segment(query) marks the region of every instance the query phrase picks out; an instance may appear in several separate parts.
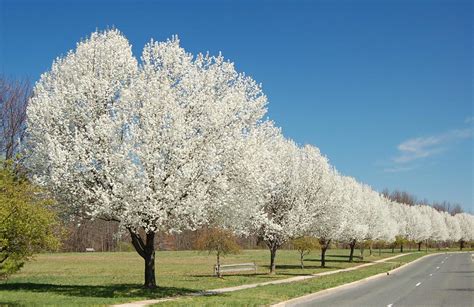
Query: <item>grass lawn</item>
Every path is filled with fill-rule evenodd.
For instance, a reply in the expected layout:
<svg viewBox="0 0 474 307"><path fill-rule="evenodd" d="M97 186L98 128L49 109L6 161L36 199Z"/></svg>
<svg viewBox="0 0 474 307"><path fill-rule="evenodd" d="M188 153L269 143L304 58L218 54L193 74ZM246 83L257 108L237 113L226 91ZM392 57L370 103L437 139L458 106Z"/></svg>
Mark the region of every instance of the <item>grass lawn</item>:
<svg viewBox="0 0 474 307"><path fill-rule="evenodd" d="M135 252L109 253L62 253L37 255L34 261L28 262L22 270L5 281L0 281L0 305L103 305L186 294L197 291L279 279L353 266L365 262L393 256L392 252L385 249L380 257L375 250L373 256L366 256L363 262L357 257L353 263L347 263L348 250L328 250L327 268L320 268L318 250L306 257L304 270L299 268L298 255L296 251L282 250L277 253L277 275L267 275L268 270L269 254L268 250L246 250L237 255L230 255L224 258L224 263L236 263L254 261L259 265L258 274L237 274L218 279L212 275L215 257L206 253L193 251L157 252L156 263L156 270L158 289L151 291L141 288L143 280L143 261ZM275 300L287 299L288 292L293 286L288 285L270 286L270 292L260 294L259 290L266 287L224 295L231 302L235 298L239 305L251 303L240 301L239 296L255 299L257 291L262 304ZM219 304L219 297L207 297L205 298L196 298L196 304ZM310 286L307 291L315 291L320 288ZM297 296L303 294L299 289L293 294ZM307 282L318 284L318 279Z"/></svg>
<svg viewBox="0 0 474 307"><path fill-rule="evenodd" d="M398 258L387 263L378 264L357 270L319 277L303 281L285 284L262 286L250 289L216 295L190 298L182 298L178 300L161 303L153 306L251 306L259 306L272 304L337 286L391 270L403 264L414 260L426 254L424 253L416 253Z"/></svg>

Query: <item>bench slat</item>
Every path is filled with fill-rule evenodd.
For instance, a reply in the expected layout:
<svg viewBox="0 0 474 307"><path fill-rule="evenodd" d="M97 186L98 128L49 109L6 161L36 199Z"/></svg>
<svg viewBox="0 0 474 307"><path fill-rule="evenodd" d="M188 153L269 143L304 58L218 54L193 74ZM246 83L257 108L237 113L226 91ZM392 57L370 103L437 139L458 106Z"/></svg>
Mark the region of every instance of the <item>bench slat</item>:
<svg viewBox="0 0 474 307"><path fill-rule="evenodd" d="M252 270L252 271L256 269L254 268L249 268L233 269L222 269L221 267L220 272L225 272L240 271L248 271Z"/></svg>
<svg viewBox="0 0 474 307"><path fill-rule="evenodd" d="M232 264L224 265L220 265L221 269L223 267L235 267L248 266L252 266L252 267L256 265L252 263L248 263L246 264Z"/></svg>
<svg viewBox="0 0 474 307"><path fill-rule="evenodd" d="M230 272L249 271L253 271L257 272L257 265L254 263L243 263L239 264L230 264L220 265L220 268L216 265L214 265L214 270L216 275L218 275L224 272Z"/></svg>

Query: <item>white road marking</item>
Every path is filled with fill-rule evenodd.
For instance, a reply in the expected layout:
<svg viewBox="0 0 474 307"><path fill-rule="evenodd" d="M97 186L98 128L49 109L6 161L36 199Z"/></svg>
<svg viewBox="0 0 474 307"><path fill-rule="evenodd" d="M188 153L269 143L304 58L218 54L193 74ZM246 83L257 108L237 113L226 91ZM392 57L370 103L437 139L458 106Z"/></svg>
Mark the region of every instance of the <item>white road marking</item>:
<svg viewBox="0 0 474 307"><path fill-rule="evenodd" d="M445 262L443 261L440 263L443 264Z"/></svg>
<svg viewBox="0 0 474 307"><path fill-rule="evenodd" d="M392 307L393 304L389 304L389 305L386 306L388 307Z"/></svg>
<svg viewBox="0 0 474 307"><path fill-rule="evenodd" d="M435 268L437 269L441 268L439 267L439 266Z"/></svg>
<svg viewBox="0 0 474 307"><path fill-rule="evenodd" d="M434 275L432 274L428 275L430 276Z"/></svg>
<svg viewBox="0 0 474 307"><path fill-rule="evenodd" d="M422 282L419 282L414 286L418 287L421 283Z"/></svg>

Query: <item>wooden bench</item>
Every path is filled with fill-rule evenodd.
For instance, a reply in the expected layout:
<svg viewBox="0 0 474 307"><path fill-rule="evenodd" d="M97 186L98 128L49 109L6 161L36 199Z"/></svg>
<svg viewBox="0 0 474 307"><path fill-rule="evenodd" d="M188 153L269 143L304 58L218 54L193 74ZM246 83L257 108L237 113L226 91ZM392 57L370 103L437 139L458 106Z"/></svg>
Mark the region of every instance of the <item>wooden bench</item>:
<svg viewBox="0 0 474 307"><path fill-rule="evenodd" d="M252 263L231 264L222 265L222 263L220 266L216 265L214 267L214 272L216 276L220 276L225 272L233 272L250 271L254 271L255 275L257 272L257 266L256 264L252 262Z"/></svg>

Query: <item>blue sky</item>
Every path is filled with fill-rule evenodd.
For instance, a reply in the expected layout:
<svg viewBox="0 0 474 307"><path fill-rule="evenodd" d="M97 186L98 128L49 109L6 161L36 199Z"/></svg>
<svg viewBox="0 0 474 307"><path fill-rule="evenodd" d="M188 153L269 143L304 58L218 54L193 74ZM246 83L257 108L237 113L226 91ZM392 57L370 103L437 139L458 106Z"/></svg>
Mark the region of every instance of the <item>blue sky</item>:
<svg viewBox="0 0 474 307"><path fill-rule="evenodd" d="M283 128L284 134L302 144L309 143L318 146L342 173L353 176L380 191L384 188L405 190L428 200L447 200L461 203L466 210L473 211L473 53L472 2L448 0L349 1L167 1L0 1L0 68L2 73L15 77L27 76L34 81L49 68L54 58L75 47L75 43L95 30L114 26L121 30L132 43L135 54L139 56L143 45L151 38L162 41L174 34L179 35L183 46L190 52L222 52L225 57L236 63L236 67L261 82L270 102L268 116Z"/></svg>

